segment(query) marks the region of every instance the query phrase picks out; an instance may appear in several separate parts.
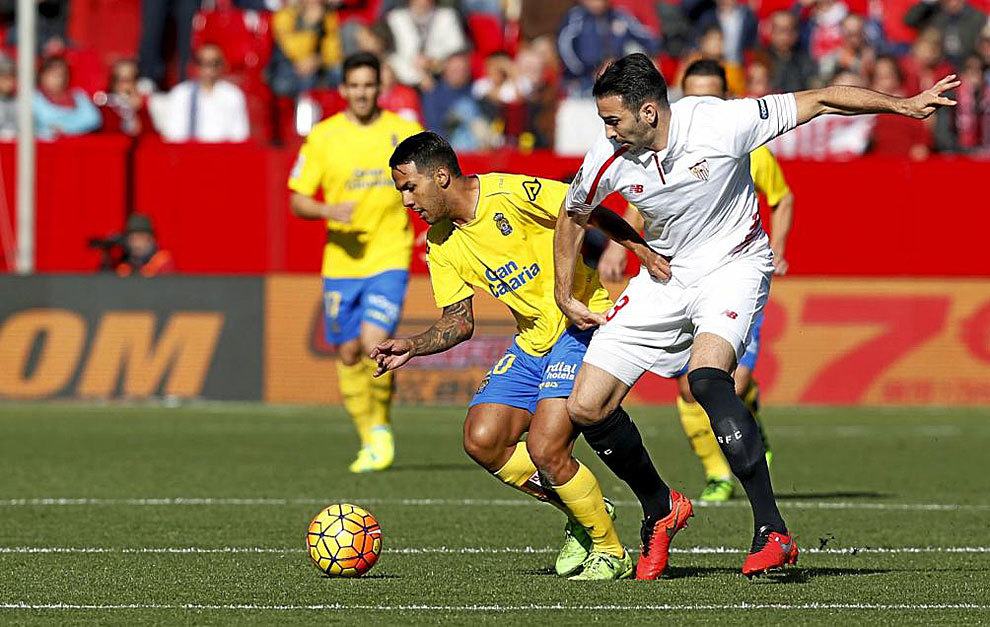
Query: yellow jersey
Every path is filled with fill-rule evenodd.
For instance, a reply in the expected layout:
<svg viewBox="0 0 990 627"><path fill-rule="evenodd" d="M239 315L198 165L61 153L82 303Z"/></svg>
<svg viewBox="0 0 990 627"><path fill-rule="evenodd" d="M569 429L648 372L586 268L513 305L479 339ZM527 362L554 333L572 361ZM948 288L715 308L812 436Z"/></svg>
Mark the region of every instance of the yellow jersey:
<svg viewBox="0 0 990 627"><path fill-rule="evenodd" d="M505 304L513 314L518 328L517 344L527 353L538 357L547 354L567 327L568 321L558 308L554 297L553 238L556 219L568 189L567 185L556 181L518 175L494 173L477 176L481 184L475 218L462 226L443 220L428 230L428 262L436 305L442 308L472 296L477 286ZM605 312L612 304L596 272L579 260L575 269L574 294L594 312Z"/></svg>
<svg viewBox="0 0 990 627"><path fill-rule="evenodd" d="M764 145L751 152L750 156L751 166L751 175L758 192L764 194L770 207L776 207L784 196L791 192L781 169L772 152Z"/></svg>
<svg viewBox="0 0 990 627"><path fill-rule="evenodd" d="M423 130L420 126L388 111L383 111L371 125L363 126L353 122L343 113L339 113L317 124L310 133L301 149L287 184L290 190L310 197L321 187L327 204L350 202L356 203L350 222L327 221L327 238L323 257L322 276L336 278L361 278L396 269L408 270L413 242L413 234L406 209L402 206L400 194L396 191L387 165L392 152L400 141Z"/></svg>

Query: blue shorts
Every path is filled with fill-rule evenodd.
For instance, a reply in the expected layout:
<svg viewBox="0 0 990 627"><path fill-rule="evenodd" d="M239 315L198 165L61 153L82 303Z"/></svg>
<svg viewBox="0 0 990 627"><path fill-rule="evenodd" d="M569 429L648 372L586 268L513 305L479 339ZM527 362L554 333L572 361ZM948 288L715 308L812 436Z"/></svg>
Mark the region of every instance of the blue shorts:
<svg viewBox="0 0 990 627"><path fill-rule="evenodd" d="M575 379L595 329L582 331L574 328L568 328L547 354L541 357L533 356L524 351L514 342L486 375L468 407L484 403L495 403L523 409L535 414L537 403L544 398L567 398L572 391Z"/></svg>
<svg viewBox="0 0 990 627"><path fill-rule="evenodd" d="M323 287L326 341L332 345L338 345L359 337L362 323L370 323L382 328L391 335L395 330L399 321L408 283L408 270L390 270L369 277L340 279L336 278L324 278Z"/></svg>
<svg viewBox="0 0 990 627"><path fill-rule="evenodd" d="M744 353L738 362L738 366L747 368L751 371L755 369L756 363L759 355L761 330L764 320L764 314L761 312L754 322L749 339L745 347ZM688 367L687 366L675 376L681 377L688 372Z"/></svg>

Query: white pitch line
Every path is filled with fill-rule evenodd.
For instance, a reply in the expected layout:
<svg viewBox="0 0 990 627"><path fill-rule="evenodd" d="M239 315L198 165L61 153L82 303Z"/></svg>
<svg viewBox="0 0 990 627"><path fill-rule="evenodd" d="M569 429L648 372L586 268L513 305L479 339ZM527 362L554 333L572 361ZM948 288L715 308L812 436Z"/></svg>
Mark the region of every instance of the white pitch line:
<svg viewBox="0 0 990 627"><path fill-rule="evenodd" d="M137 498L48 498L24 498L0 499L0 507L121 506L268 506L323 505L333 502L350 502L368 505L403 506L527 507L539 505L535 500L511 499L442 499L424 498L394 499L329 497L321 499L307 498L237 498L213 497ZM779 504L782 509L908 511L990 511L990 504L891 503L866 501L784 501ZM743 499L718 503L694 501L695 507L710 508L749 508L749 503ZM639 506L638 501L612 501L617 506Z"/></svg>
<svg viewBox="0 0 990 627"><path fill-rule="evenodd" d="M306 553L304 548L244 547L45 547L14 546L0 548L0 554L167 554L188 555L211 554L287 554ZM800 549L803 554L847 555L867 554L990 554L990 547L983 546L963 547L930 547L881 547L811 548ZM426 554L554 554L560 550L552 547L442 547L386 547L385 552L393 554L415 555ZM682 548L671 548L671 553L707 555L732 554L747 554L747 549L720 546L716 547L697 546Z"/></svg>
<svg viewBox="0 0 990 627"><path fill-rule="evenodd" d="M207 610L282 611L354 611L387 612L435 611L456 612L491 612L498 613L540 611L569 611L590 612L613 611L690 611L773 610L803 611L808 610L874 610L881 611L904 610L914 611L927 610L990 610L990 605L966 603L918 604L830 603L779 604L771 603L703 604L651 604L621 605L617 604L585 605L551 604L493 605L429 605L425 604L375 605L328 604L310 605L207 604L80 604L60 603L44 604L19 602L21 603L0 603L0 609L15 610L187 610L198 611Z"/></svg>

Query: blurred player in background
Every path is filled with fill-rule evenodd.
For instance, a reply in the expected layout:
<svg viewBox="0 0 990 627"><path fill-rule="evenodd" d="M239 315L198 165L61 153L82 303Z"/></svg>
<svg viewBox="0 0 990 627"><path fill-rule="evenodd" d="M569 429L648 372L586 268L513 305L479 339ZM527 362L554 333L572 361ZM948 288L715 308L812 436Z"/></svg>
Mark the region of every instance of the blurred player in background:
<svg viewBox="0 0 990 627"><path fill-rule="evenodd" d="M677 377L679 392L677 404L682 426L703 466L706 476L706 486L700 496L700 500L718 502L730 499L734 491L731 469L716 440L709 419L702 406L693 399L685 372ZM765 145L750 153L750 172L757 192L763 195L772 211L772 225L770 235L770 247L774 254L774 275L786 275L788 265L784 255L793 220L794 197L773 154ZM733 375L736 391L756 419L765 446L768 465L772 458L765 430L759 418L759 388L752 376L760 350L760 334L764 319L762 312L755 321L749 341ZM687 68L682 83L683 96L709 96L725 99L728 95L727 83L724 69L716 60L698 60ZM627 260L626 249L616 242L610 242L597 267L603 279L615 281L621 279ZM624 218L635 228L642 230L644 219L631 204Z"/></svg>
<svg viewBox="0 0 990 627"><path fill-rule="evenodd" d="M610 64L597 78L593 94L606 130L589 152L571 186L555 232L555 295L560 308L579 329L604 324L593 337L567 403L568 412L601 457L615 456L631 439L630 419L619 403L647 369L667 378L679 374L687 365L690 390L709 415L717 441L749 498L754 520L753 542L741 570L748 577L797 562L798 547L777 507L760 434L751 412L737 396L731 374L742 356L755 321L766 303L774 268L769 239L761 223L750 171L750 153L770 140L821 115L895 113L919 119L930 117L939 107L957 104L942 94L961 84L952 75L912 98L898 98L858 87L842 86L738 100L687 97L670 106L664 78L645 54L633 53ZM592 311L572 294L573 267L588 218L604 198L617 190L643 214L648 244L669 263L661 267L664 280L643 272L633 278L607 317ZM686 524L690 502L661 483L669 497L652 527L644 525L644 546L649 548L636 567L665 566L671 537Z"/></svg>
<svg viewBox="0 0 990 627"><path fill-rule="evenodd" d="M385 166L393 150L403 139L422 130L417 124L377 107L381 70L377 56L362 52L344 59L341 91L347 105L345 110L316 125L307 137L289 179L292 213L304 219L326 220L327 234L322 266L326 340L338 349L337 374L343 403L357 429L361 446L356 460L349 466L352 472L382 471L390 466L394 458L394 443L390 423L390 408L394 382L390 374L374 378L375 362L366 356L376 344L392 335L399 321L407 287L413 237L410 221ZM312 196L322 189L323 202Z"/></svg>
<svg viewBox="0 0 990 627"><path fill-rule="evenodd" d="M475 287L488 292L507 306L517 321L518 333L512 345L487 374L470 404L464 427L464 449L479 464L507 484L561 509L568 517L565 543L556 561L557 574L585 580L619 579L632 575L632 560L619 541L612 520L613 510L604 500L596 476L571 455L576 434L565 406L593 329L581 331L570 326L553 301L553 229L568 187L556 181L510 174L462 175L455 152L443 138L433 133L421 133L401 143L390 160L395 187L401 191L404 204L431 225L428 234L428 261L434 296L443 316L428 330L414 337L386 340L373 351L382 373L398 368L414 357L445 351L470 338L474 330L473 301ZM576 259L574 289L576 297L593 311L604 312L612 305L595 272ZM636 251L648 251L643 239L615 214L600 210L591 217L599 227L614 233Z"/></svg>

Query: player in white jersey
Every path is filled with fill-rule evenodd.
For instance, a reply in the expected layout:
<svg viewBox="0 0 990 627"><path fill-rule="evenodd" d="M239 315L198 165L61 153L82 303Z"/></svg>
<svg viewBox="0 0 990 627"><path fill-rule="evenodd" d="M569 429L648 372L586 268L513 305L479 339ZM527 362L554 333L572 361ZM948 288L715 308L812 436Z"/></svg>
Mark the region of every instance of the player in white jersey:
<svg viewBox="0 0 990 627"><path fill-rule="evenodd" d="M712 97L687 97L669 106L664 79L647 56L635 53L612 63L598 78L593 91L606 133L588 153L572 184L555 233L556 298L561 309L579 328L601 325L591 343L567 405L573 421L596 437L588 442L603 457L619 447L630 418L618 405L638 378L648 370L669 378L687 366L691 391L709 415L717 441L750 500L754 516L754 541L741 570L747 577L797 562L798 549L777 508L761 441L753 417L735 393L731 374L744 350L753 322L765 306L773 270L773 256L759 217L757 200L750 174L749 153L762 144L818 116L830 113L846 115L896 113L920 119L930 116L938 107L956 104L941 94L960 85L953 75L913 98L899 98L860 88L841 86L754 99L722 100ZM571 295L571 272L589 212L615 190L636 207L645 218L645 238L663 261L659 277L640 271L606 315L592 313ZM665 565L671 537L687 523L681 495L672 492L670 513L644 532L646 569L653 563Z"/></svg>

